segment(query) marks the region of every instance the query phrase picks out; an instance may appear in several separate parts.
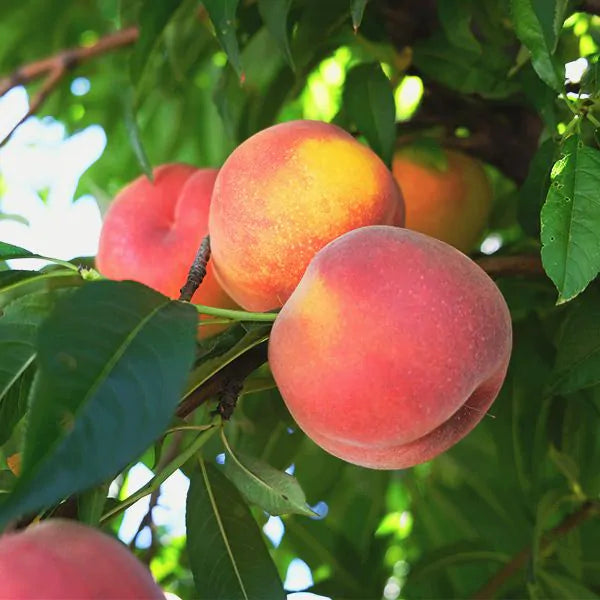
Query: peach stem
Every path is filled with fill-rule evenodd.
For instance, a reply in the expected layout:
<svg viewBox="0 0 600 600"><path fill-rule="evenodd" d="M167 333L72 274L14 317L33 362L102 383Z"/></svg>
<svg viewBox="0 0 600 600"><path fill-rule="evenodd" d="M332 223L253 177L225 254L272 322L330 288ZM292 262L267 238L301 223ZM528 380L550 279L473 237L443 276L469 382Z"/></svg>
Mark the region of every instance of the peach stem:
<svg viewBox="0 0 600 600"><path fill-rule="evenodd" d="M277 318L277 313L271 312L266 313L248 312L241 310L236 310L211 307L197 304L193 304L199 313L219 317L233 321L245 321L268 322L272 322Z"/></svg>

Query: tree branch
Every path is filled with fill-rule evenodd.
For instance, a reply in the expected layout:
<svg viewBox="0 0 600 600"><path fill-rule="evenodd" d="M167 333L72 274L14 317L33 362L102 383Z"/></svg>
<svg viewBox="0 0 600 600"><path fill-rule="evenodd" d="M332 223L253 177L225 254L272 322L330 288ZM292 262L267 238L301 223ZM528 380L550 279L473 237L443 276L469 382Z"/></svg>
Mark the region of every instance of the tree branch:
<svg viewBox="0 0 600 600"><path fill-rule="evenodd" d="M90 46L82 46L63 50L52 56L21 66L10 75L0 79L0 98L13 88L20 85L25 85L39 78L44 78L39 92L33 97L28 111L11 130L0 143L1 148L23 122L38 111L50 93L56 88L67 72L84 62L102 54L133 44L139 36L138 28L134 26L106 35Z"/></svg>
<svg viewBox="0 0 600 600"><path fill-rule="evenodd" d="M576 9L577 11L584 12L594 15L600 15L600 0L583 0L580 4Z"/></svg>
<svg viewBox="0 0 600 600"><path fill-rule="evenodd" d="M543 276L545 272L539 255L512 255L508 256L492 256L479 258L474 261L491 277L494 278L506 276Z"/></svg>
<svg viewBox="0 0 600 600"><path fill-rule="evenodd" d="M443 146L456 149L473 156L496 167L505 175L519 184L523 183L527 176L531 160L537 149L539 139L543 126L538 114L527 107L514 102L492 104L477 97L459 94L427 79L423 100L417 112L409 122L397 124L398 144L409 143L428 130L435 132L435 136ZM468 137L457 137L456 132L458 128L466 128L469 132Z"/></svg>
<svg viewBox="0 0 600 600"><path fill-rule="evenodd" d="M484 99L475 94L462 94L422 74L413 64L407 73L422 76L425 88L423 98L417 112L409 122L399 124L397 132L399 137L408 136L407 142L428 129L435 129L439 140L444 146L459 149L496 167L505 175L519 184L525 180L531 160L537 148L543 125L541 118L522 96L493 101ZM439 2L428 0L417 2L410 0L379 0L378 4L384 19L389 38L399 51L413 46L421 40L426 39L440 29L437 6ZM469 137L458 137L454 134L459 127L469 129ZM600 0L586 0L591 3L600 3ZM516 55L518 46L513 49Z"/></svg>
<svg viewBox="0 0 600 600"><path fill-rule="evenodd" d="M597 516L600 512L600 504L597 502L589 501L581 505L579 509L567 517L558 525L543 536L540 542L539 548L542 551L546 549L553 543L591 517ZM476 600L490 600L494 598L496 593L503 584L516 572L526 565L532 553L532 547L526 547L513 557L512 560L501 569L477 592L471 597Z"/></svg>
<svg viewBox="0 0 600 600"><path fill-rule="evenodd" d="M187 279L184 285L180 290L179 300L189 302L206 275L206 271L211 251L209 234L203 238L195 258L190 268Z"/></svg>
<svg viewBox="0 0 600 600"><path fill-rule="evenodd" d="M267 361L267 342L263 342L242 355L237 359L218 372L181 401L176 411L176 416L183 418L187 416L197 408L212 398L222 394L227 388L231 379L242 380L247 377L255 370Z"/></svg>
<svg viewBox="0 0 600 600"><path fill-rule="evenodd" d="M54 55L28 64L20 67L7 77L0 79L0 97L16 86L27 84L58 69L69 70L88 60L97 56L125 46L130 45L136 41L138 36L138 28L134 26L106 35L90 46L82 46L60 51Z"/></svg>

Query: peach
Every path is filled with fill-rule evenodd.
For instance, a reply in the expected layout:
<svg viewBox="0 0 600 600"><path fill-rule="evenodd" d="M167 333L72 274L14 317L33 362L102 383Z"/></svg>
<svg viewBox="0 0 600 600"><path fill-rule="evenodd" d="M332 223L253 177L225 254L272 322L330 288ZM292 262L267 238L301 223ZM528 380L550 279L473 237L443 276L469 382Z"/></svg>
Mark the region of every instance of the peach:
<svg viewBox="0 0 600 600"><path fill-rule="evenodd" d="M263 311L281 307L294 290L314 254L327 243L346 232L362 226L374 224L403 224L404 212L401 195L391 173L374 153L340 128L319 121L293 121L276 125L259 132L244 142L229 157L218 174L212 199L209 222L213 259L217 277L225 289L236 302L248 310Z"/></svg>
<svg viewBox="0 0 600 600"><path fill-rule="evenodd" d="M202 239L208 233L208 218L211 195L218 171L214 169L199 169L183 164L167 164L154 169L154 183L142 175L118 193L107 212L101 232L96 263L98 270L106 277L118 280L131 279L142 283L172 298L178 298ZM224 308L234 307L235 303L228 297L215 278L210 261L205 279L190 301L195 303ZM201 334L215 333L214 327L200 327Z"/></svg>
<svg viewBox="0 0 600 600"><path fill-rule="evenodd" d="M151 599L164 600L165 596L156 584L147 568L122 544L102 532L74 521L54 519L30 526L23 532L6 534L0 537L0 597L15 600L32 600L42 598L49 600L135 599Z"/></svg>
<svg viewBox="0 0 600 600"><path fill-rule="evenodd" d="M497 395L504 380L511 351L512 330L509 311L501 293L486 273L461 252L439 240L405 229L386 226L370 226L344 234L317 253L298 286L275 320L269 344L269 361L275 381L293 417L308 436L328 452L351 463L378 469L404 468L431 459L461 439L480 421Z"/></svg>
<svg viewBox="0 0 600 600"><path fill-rule="evenodd" d="M460 152L444 149L443 154L446 165L440 167L428 162L421 149L414 146L408 146L400 149L395 153L392 164L392 171L403 193L406 211L406 227L426 234L446 242L465 252L469 252L480 238L486 226L491 208L492 194L491 185L483 168L478 161Z"/></svg>

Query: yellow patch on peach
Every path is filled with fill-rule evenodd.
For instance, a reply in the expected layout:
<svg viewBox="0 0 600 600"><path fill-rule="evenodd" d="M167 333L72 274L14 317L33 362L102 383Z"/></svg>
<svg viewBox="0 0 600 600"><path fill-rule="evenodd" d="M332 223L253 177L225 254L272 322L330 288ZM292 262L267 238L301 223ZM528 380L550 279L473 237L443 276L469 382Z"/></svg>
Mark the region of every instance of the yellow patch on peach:
<svg viewBox="0 0 600 600"><path fill-rule="evenodd" d="M320 248L347 231L370 224L402 224L404 214L401 194L390 172L372 151L335 126L313 121L295 121L274 126L253 136L232 153L221 170L213 194L209 226L215 269L220 283L239 304L248 310L268 310L282 306L299 282L310 260Z"/></svg>
<svg viewBox="0 0 600 600"><path fill-rule="evenodd" d="M301 298L298 304L298 317L305 322L306 336L317 343L335 344L340 338L340 314L341 308L336 291L329 286L324 278L316 273L312 280L303 280L296 290L297 297ZM320 315L319 319L315 321L315 315Z"/></svg>

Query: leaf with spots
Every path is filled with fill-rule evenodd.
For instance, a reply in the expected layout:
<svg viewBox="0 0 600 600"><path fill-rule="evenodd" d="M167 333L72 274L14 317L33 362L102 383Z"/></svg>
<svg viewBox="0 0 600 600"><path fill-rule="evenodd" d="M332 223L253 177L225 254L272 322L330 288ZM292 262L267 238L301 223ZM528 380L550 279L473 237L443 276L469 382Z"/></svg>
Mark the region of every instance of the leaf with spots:
<svg viewBox="0 0 600 600"><path fill-rule="evenodd" d="M544 269L559 291L558 304L569 301L583 291L600 271L600 197L598 193L600 186L600 151L584 145L579 135L573 135L566 139L561 150L561 156L552 169L551 178L552 182L544 205L541 212L541 224L542 258Z"/></svg>
<svg viewBox="0 0 600 600"><path fill-rule="evenodd" d="M170 422L194 356L197 316L193 306L173 301L138 283L130 282L98 281L87 284L60 300L39 329L36 360L39 369L30 393L28 425L24 441L22 473L14 490L0 505L0 525L24 514L52 505L67 496L98 484L116 474L154 442Z"/></svg>

